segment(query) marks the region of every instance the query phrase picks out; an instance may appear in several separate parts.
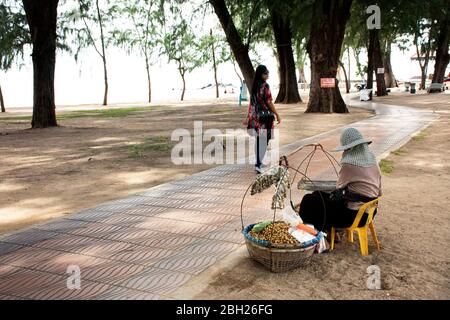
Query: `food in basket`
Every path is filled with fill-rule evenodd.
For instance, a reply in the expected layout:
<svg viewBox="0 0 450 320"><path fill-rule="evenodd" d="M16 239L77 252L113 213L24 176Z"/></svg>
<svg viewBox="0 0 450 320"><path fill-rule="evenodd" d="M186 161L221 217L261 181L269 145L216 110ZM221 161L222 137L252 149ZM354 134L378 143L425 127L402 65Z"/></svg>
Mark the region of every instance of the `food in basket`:
<svg viewBox="0 0 450 320"><path fill-rule="evenodd" d="M268 226L273 223L272 222L271 220L267 220L265 221L264 221L255 225L254 226L251 231L257 233L261 232L262 231Z"/></svg>
<svg viewBox="0 0 450 320"><path fill-rule="evenodd" d="M250 235L256 239L261 240L265 240L272 244L292 244L296 245L300 243L289 233L290 225L284 222L274 222L266 227L262 231L257 233L252 231L249 232Z"/></svg>

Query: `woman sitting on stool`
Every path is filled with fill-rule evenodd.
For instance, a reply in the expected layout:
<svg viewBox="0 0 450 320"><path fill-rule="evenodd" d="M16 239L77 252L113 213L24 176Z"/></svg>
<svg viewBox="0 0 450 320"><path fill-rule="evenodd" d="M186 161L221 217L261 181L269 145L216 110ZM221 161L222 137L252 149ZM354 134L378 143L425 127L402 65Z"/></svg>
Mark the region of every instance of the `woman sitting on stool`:
<svg viewBox="0 0 450 320"><path fill-rule="evenodd" d="M341 162L342 166L340 170L337 185L338 189L345 188L348 193L354 195L354 201L342 199L331 199L329 193L315 191L311 194L306 194L303 198L300 204L299 214L305 224L312 224L317 229L321 231L329 231L331 227L340 228L346 228L351 226L361 205L366 202L381 196L381 173L375 155L370 151L368 145L372 142L364 139L361 133L355 128L348 128L342 133L340 141L341 145L332 151L343 151ZM363 226L367 220L367 214L364 214L360 222L359 226ZM326 211L324 214L324 202Z"/></svg>

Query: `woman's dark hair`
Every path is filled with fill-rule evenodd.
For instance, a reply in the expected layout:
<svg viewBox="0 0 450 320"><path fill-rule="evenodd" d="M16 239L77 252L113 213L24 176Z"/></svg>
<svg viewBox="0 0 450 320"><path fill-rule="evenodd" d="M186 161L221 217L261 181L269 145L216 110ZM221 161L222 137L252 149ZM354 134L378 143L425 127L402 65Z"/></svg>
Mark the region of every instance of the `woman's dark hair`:
<svg viewBox="0 0 450 320"><path fill-rule="evenodd" d="M258 89L261 83L263 82L262 77L263 74L268 73L268 71L267 67L263 65L259 65L256 69L255 74L252 85L251 94L251 98L255 97L257 95Z"/></svg>

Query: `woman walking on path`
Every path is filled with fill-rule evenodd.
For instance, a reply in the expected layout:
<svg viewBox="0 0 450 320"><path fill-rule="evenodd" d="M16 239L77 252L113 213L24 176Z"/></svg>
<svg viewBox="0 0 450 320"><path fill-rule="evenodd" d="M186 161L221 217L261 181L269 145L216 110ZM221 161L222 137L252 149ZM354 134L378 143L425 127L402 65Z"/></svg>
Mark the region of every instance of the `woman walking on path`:
<svg viewBox="0 0 450 320"><path fill-rule="evenodd" d="M256 137L255 150L256 160L255 169L258 173L262 173L262 167L264 167L263 160L266 153L269 140L273 138L274 121L274 117L276 117L277 123L281 123L281 119L273 103L272 97L269 85L266 82L269 77L269 72L265 65L259 65L256 70L251 90L251 97L246 119L243 122L247 127L249 134Z"/></svg>

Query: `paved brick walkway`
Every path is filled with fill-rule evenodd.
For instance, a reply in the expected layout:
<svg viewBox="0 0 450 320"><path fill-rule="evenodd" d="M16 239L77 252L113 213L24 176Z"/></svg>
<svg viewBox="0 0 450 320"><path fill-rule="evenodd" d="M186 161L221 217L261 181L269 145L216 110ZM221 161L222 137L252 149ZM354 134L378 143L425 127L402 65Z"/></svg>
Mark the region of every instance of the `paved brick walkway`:
<svg viewBox="0 0 450 320"><path fill-rule="evenodd" d="M109 202L81 212L0 238L0 299L168 299L175 290L244 243L240 230L240 203L245 190L255 176L252 165L225 165L190 176L184 180L167 183L129 197ZM385 106L380 104L351 102L365 108L372 107L376 112L375 116L350 125L362 131L365 136L373 139L372 149L380 158L408 141L410 137L437 117L434 113L398 106ZM338 144L342 127L292 144L281 148L280 153L287 155L308 143L319 142L328 150ZM245 222L251 222L267 218L270 195L261 194L246 199ZM310 177L325 179L334 175L325 159L314 164L308 173ZM81 271L81 290L70 290L67 287L69 265L79 266ZM303 150L289 157L292 166L296 166L307 154Z"/></svg>

